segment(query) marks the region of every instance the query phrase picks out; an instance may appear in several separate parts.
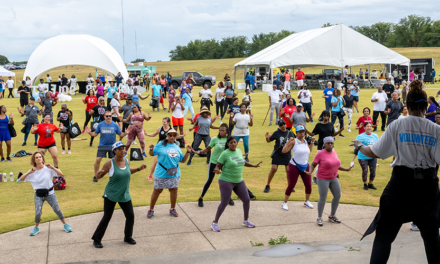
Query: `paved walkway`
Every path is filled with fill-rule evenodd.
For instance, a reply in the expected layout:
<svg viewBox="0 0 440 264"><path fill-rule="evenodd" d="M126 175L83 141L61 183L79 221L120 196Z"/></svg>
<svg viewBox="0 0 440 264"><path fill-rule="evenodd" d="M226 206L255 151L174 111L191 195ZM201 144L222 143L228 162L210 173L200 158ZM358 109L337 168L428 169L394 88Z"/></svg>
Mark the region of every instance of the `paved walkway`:
<svg viewBox="0 0 440 264"><path fill-rule="evenodd" d="M289 202L290 211L282 211L280 202L251 201L250 220L258 226L254 229L242 227L241 223L243 215L241 202L237 200L235 206L228 206L220 220L221 233L211 232L210 225L220 201L205 202L205 208L199 208L196 203L181 203L176 207L180 217L174 218L168 214L169 204L156 206L154 219L146 219L148 207L135 207L135 215L134 238L138 244L133 246L123 242L123 232L125 219L121 210L115 211L103 241L104 249L94 249L91 237L102 216L102 212L74 217L66 219L74 230L71 234L63 232L61 221L54 221L40 225L41 232L35 237L28 236L32 227L26 228L0 235L0 263L58 263L139 258L151 256L159 262L160 255L171 254L188 254L192 252L223 250L237 250L250 247L250 241L267 244L269 239L284 235L293 243L307 243L321 241L332 244L349 239L355 247L365 242L357 242L376 214L378 208L343 204L338 209L337 216L342 220L342 224L335 224L325 221L323 227L318 227L315 222L317 215L316 209L311 210L306 208L299 202ZM336 259L340 258L338 251L325 252ZM330 204L326 204L323 218L327 217L330 211ZM401 228L401 233L409 233L409 223ZM258 248L242 250L244 255ZM209 253L213 256L222 257L216 253ZM303 254L317 254L318 252ZM371 236L366 242L371 241Z"/></svg>

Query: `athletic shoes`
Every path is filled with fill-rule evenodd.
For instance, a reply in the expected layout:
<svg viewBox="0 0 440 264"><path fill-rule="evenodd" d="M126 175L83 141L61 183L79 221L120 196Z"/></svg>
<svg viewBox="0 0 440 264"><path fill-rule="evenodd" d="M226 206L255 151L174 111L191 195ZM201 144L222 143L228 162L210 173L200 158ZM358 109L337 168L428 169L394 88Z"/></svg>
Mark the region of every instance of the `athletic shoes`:
<svg viewBox="0 0 440 264"><path fill-rule="evenodd" d="M65 150L62 150L61 154L63 155L66 154Z"/></svg>
<svg viewBox="0 0 440 264"><path fill-rule="evenodd" d="M132 143L133 145L137 145L137 144L134 140Z"/></svg>
<svg viewBox="0 0 440 264"><path fill-rule="evenodd" d="M124 239L124 242L130 244L131 245L135 245L136 243L136 241L132 238L128 238L130 239Z"/></svg>
<svg viewBox="0 0 440 264"><path fill-rule="evenodd" d="M153 217L154 215L154 211L153 210L149 210L147 214L147 218L149 218L149 219Z"/></svg>
<svg viewBox="0 0 440 264"><path fill-rule="evenodd" d="M9 156L8 158L7 156L6 161L11 162L12 162L11 158Z"/></svg>
<svg viewBox="0 0 440 264"><path fill-rule="evenodd" d="M67 222L65 225L64 223L64 228L65 232L69 233L73 231L71 227Z"/></svg>
<svg viewBox="0 0 440 264"><path fill-rule="evenodd" d="M310 203L311 202L307 200L307 201L304 202L304 206L310 209L313 209L315 207Z"/></svg>
<svg viewBox="0 0 440 264"><path fill-rule="evenodd" d="M246 221L243 221L242 226L245 226L250 228L254 228L256 226L248 220L244 220Z"/></svg>
<svg viewBox="0 0 440 264"><path fill-rule="evenodd" d="M240 137L239 142L243 142L243 139L241 138Z"/></svg>
<svg viewBox="0 0 440 264"><path fill-rule="evenodd" d="M323 226L322 218L317 218L317 221L316 222L318 226Z"/></svg>
<svg viewBox="0 0 440 264"><path fill-rule="evenodd" d="M338 223L338 224L342 222L335 216L329 216L328 219L329 221L334 223Z"/></svg>
<svg viewBox="0 0 440 264"><path fill-rule="evenodd" d="M187 164L187 166L190 166L191 165L191 161L188 161Z"/></svg>
<svg viewBox="0 0 440 264"><path fill-rule="evenodd" d="M368 185L366 184L365 183L363 189L366 190L368 190Z"/></svg>
<svg viewBox="0 0 440 264"><path fill-rule="evenodd" d="M40 231L38 227L36 226L35 226L30 233L30 236L34 236L38 234Z"/></svg>
<svg viewBox="0 0 440 264"><path fill-rule="evenodd" d="M378 167L379 165L377 162L376 166Z"/></svg>
<svg viewBox="0 0 440 264"><path fill-rule="evenodd" d="M221 125L223 123L221 119L220 118L219 122Z"/></svg>
<svg viewBox="0 0 440 264"><path fill-rule="evenodd" d="M339 134L339 137L345 137L341 134Z"/></svg>
<svg viewBox="0 0 440 264"><path fill-rule="evenodd" d="M5 160L5 158L3 156L0 161L0 162L4 162Z"/></svg>
<svg viewBox="0 0 440 264"><path fill-rule="evenodd" d="M98 180L94 175L93 180L93 182L98 182Z"/></svg>
<svg viewBox="0 0 440 264"><path fill-rule="evenodd" d="M317 184L317 178L315 177L314 176L312 180L313 184Z"/></svg>
<svg viewBox="0 0 440 264"><path fill-rule="evenodd" d="M354 165L354 161L353 160L350 164L350 168L351 167Z"/></svg>
<svg viewBox="0 0 440 264"><path fill-rule="evenodd" d="M211 227L211 229L215 232L220 232L220 227L219 229L218 223L212 222Z"/></svg>
<svg viewBox="0 0 440 264"><path fill-rule="evenodd" d="M101 242L95 241L94 240L93 244L95 248L103 248L103 246Z"/></svg>
<svg viewBox="0 0 440 264"><path fill-rule="evenodd" d="M25 141L22 145L22 146L26 146L26 142Z"/></svg>
<svg viewBox="0 0 440 264"><path fill-rule="evenodd" d="M204 207L203 199L201 198L199 198L198 201L198 206L200 207Z"/></svg>
<svg viewBox="0 0 440 264"><path fill-rule="evenodd" d="M312 118L310 122L313 123L314 123L313 119Z"/></svg>
<svg viewBox="0 0 440 264"><path fill-rule="evenodd" d="M142 153L143 157L147 157L147 154L144 152Z"/></svg>
<svg viewBox="0 0 440 264"><path fill-rule="evenodd" d="M175 209L170 209L169 214L170 212L170 215L174 217L178 217L178 214Z"/></svg>
<svg viewBox="0 0 440 264"><path fill-rule="evenodd" d="M270 189L270 185L266 185L266 186L263 192L265 193L269 193Z"/></svg>
<svg viewBox="0 0 440 264"><path fill-rule="evenodd" d="M351 129L349 128L348 127L347 132L351 132Z"/></svg>
<svg viewBox="0 0 440 264"><path fill-rule="evenodd" d="M229 205L232 206L236 205L235 204L233 200L231 198L229 201Z"/></svg>
<svg viewBox="0 0 440 264"><path fill-rule="evenodd" d="M34 146L38 146L37 142L34 142Z"/></svg>
<svg viewBox="0 0 440 264"><path fill-rule="evenodd" d="M245 161L249 163L250 162L248 158L246 156Z"/></svg>
<svg viewBox="0 0 440 264"><path fill-rule="evenodd" d="M90 143L89 147L92 147L93 145L94 144Z"/></svg>
<svg viewBox="0 0 440 264"><path fill-rule="evenodd" d="M152 175L149 175L148 177L148 181L152 181Z"/></svg>
<svg viewBox="0 0 440 264"><path fill-rule="evenodd" d="M287 203L283 202L282 205L282 209L286 211L290 210L289 209L287 205Z"/></svg>
<svg viewBox="0 0 440 264"><path fill-rule="evenodd" d="M295 192L294 188L293 190L292 188L292 193Z"/></svg>
<svg viewBox="0 0 440 264"><path fill-rule="evenodd" d="M69 154L70 156L71 152L69 149L67 153L68 154Z"/></svg>
<svg viewBox="0 0 440 264"><path fill-rule="evenodd" d="M410 230L413 231L420 231L418 227L412 223L411 224Z"/></svg>
<svg viewBox="0 0 440 264"><path fill-rule="evenodd" d="M377 188L372 184L368 184L368 188L371 189L377 190Z"/></svg>

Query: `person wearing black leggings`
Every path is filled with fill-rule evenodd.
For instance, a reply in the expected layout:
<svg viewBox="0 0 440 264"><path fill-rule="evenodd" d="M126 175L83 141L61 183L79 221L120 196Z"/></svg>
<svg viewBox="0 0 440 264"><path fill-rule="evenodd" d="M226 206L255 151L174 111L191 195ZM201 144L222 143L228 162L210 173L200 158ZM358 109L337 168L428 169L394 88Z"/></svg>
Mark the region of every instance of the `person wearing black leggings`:
<svg viewBox="0 0 440 264"><path fill-rule="evenodd" d="M92 116L89 111L93 109L93 107L97 105L98 101L94 93L93 89L90 89L88 92L86 97L85 98L81 98L84 104L86 104L86 119L83 128L83 133L85 132L84 130L87 125L92 117Z"/></svg>
<svg viewBox="0 0 440 264"><path fill-rule="evenodd" d="M225 104L225 100L224 95L225 89L223 85L223 82L219 82L218 87L216 90L215 95L215 99L214 101L216 105L216 115L221 117L221 120L223 119L225 112L226 107ZM222 122L222 121L219 122L223 123Z"/></svg>
<svg viewBox="0 0 440 264"><path fill-rule="evenodd" d="M255 165L249 163L243 159L243 155L241 150L237 148L237 142L234 136L228 136L223 153L219 156L214 172L220 175L218 179L221 196L221 202L219 206L214 220L211 225L211 229L216 232L220 231L218 224L219 219L225 209L229 203L232 191L238 196L243 203L244 219L242 226L253 228L256 226L248 220L249 216L250 202L250 195L242 176L243 166L250 167L259 167L262 161Z"/></svg>
<svg viewBox="0 0 440 264"><path fill-rule="evenodd" d="M198 201L198 207L203 207L204 206L203 202L203 198L208 190L215 176L214 170L218 159L221 154L225 149L225 145L227 138L229 134L228 126L225 122L219 126L219 134L211 140L209 146L202 150L198 151L192 151L196 154L206 153L210 153L213 147L214 149L210 159L208 170L208 177L205 183L200 197ZM229 205L233 206L235 204L231 198L229 201Z"/></svg>
<svg viewBox="0 0 440 264"><path fill-rule="evenodd" d="M425 247L427 263L440 263L440 240L438 216L438 199L440 192L438 184L439 180L436 171L436 165L440 163L440 145L438 141L440 137L440 129L436 124L424 117L428 106L427 94L423 89L423 83L417 79L410 83L410 90L407 96L407 106L409 113L408 117L396 120L386 130L380 139L373 146L365 146L360 140L354 140L352 145L367 157L384 159L394 156L395 158L392 164L393 170L391 177L381 196L379 211L363 237L376 231L370 260L370 264L383 264L388 262L392 244L396 237L403 223L412 222L418 227Z"/></svg>

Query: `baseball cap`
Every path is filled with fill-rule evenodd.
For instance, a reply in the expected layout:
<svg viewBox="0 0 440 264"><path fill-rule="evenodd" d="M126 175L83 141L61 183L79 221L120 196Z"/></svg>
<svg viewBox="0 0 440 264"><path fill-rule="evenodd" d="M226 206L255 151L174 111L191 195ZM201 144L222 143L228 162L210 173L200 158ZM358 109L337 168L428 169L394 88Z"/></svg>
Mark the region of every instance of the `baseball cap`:
<svg viewBox="0 0 440 264"><path fill-rule="evenodd" d="M118 148L123 146L124 147L126 146L123 142L119 141L115 143L112 145L112 151L113 151Z"/></svg>
<svg viewBox="0 0 440 264"><path fill-rule="evenodd" d="M299 103L296 105L297 107L302 106L300 107L304 106L300 103Z"/></svg>
<svg viewBox="0 0 440 264"><path fill-rule="evenodd" d="M304 126L300 125L299 125L295 128L296 132L301 131L305 131L305 130Z"/></svg>
<svg viewBox="0 0 440 264"><path fill-rule="evenodd" d="M133 99L131 95L128 95L126 99L127 100L132 100Z"/></svg>

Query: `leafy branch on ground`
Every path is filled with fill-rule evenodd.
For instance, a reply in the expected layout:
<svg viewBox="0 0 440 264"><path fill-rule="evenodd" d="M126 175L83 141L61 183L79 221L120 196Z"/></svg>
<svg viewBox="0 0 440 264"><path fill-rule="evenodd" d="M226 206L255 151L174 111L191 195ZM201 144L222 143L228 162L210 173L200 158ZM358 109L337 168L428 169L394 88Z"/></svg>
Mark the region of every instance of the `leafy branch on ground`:
<svg viewBox="0 0 440 264"><path fill-rule="evenodd" d="M268 243L270 245L287 244L291 242L288 238L283 235L284 236L279 236L279 237L275 239L271 238L270 239Z"/></svg>
<svg viewBox="0 0 440 264"><path fill-rule="evenodd" d="M255 243L252 241L250 241L252 247L263 246L264 246L264 244L259 242L255 242Z"/></svg>

